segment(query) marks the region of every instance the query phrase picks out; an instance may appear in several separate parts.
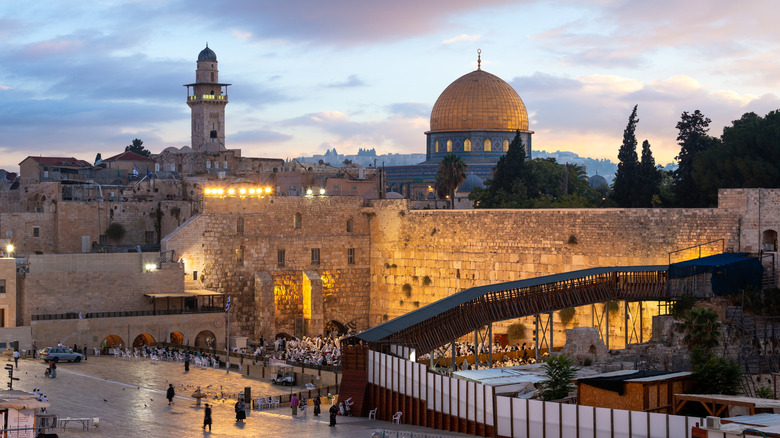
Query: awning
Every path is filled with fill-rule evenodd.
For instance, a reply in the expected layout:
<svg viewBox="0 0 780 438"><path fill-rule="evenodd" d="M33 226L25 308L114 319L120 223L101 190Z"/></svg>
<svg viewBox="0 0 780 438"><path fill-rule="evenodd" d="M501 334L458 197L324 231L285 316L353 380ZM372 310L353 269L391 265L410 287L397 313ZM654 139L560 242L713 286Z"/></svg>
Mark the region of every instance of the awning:
<svg viewBox="0 0 780 438"><path fill-rule="evenodd" d="M187 290L180 292L158 293L151 293L143 294L147 297L155 299L162 298L186 298L208 296L224 296L224 293L203 289L199 289L195 290Z"/></svg>

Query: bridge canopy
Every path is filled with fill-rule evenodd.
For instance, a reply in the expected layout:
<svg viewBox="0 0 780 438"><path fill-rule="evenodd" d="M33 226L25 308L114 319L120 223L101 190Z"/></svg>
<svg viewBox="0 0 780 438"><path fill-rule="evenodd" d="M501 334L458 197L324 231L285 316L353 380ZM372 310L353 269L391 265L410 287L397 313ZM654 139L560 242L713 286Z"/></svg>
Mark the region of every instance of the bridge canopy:
<svg viewBox="0 0 780 438"><path fill-rule="evenodd" d="M753 254L747 253L723 253L673 264L669 266L669 279L675 279L692 277L702 274L711 274L711 285L712 293L719 296L736 292L750 286L761 289L762 283L763 267L760 259Z"/></svg>

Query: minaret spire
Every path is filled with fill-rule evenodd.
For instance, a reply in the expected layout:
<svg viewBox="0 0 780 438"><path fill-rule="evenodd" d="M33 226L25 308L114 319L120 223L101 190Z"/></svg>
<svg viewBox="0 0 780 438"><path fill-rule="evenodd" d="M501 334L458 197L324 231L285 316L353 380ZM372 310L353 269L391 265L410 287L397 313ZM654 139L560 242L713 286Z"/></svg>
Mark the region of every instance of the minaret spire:
<svg viewBox="0 0 780 438"><path fill-rule="evenodd" d="M478 56L478 70L481 70L481 49L479 49L477 50Z"/></svg>

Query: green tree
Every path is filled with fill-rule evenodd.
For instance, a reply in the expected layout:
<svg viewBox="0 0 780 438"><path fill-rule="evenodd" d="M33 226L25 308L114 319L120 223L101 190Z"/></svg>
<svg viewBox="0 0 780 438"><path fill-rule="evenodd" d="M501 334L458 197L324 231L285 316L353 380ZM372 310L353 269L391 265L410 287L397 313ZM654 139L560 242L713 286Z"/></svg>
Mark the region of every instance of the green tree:
<svg viewBox="0 0 780 438"><path fill-rule="evenodd" d="M693 177L694 161L697 155L716 144L717 140L708 135L708 128L711 120L703 115L698 109L691 114L686 111L682 113L680 122L676 125L678 132L677 140L680 147L679 154L676 158L678 166L672 173L674 200L676 207L705 207L710 205L710 199L700 186L695 182Z"/></svg>
<svg viewBox="0 0 780 438"><path fill-rule="evenodd" d="M696 393L736 395L739 392L742 375L739 365L724 358L718 357L710 357L704 362L693 367L694 392Z"/></svg>
<svg viewBox="0 0 780 438"><path fill-rule="evenodd" d="M147 150L143 147L143 141L137 138L132 141L131 145L126 146L125 151L128 152L133 152L146 157L150 157L151 152Z"/></svg>
<svg viewBox="0 0 780 438"><path fill-rule="evenodd" d="M645 140L642 146L641 160L639 166L638 178L639 182L635 190L637 198L637 207L653 207L653 198L657 196L660 190L659 185L661 181L661 173L656 167L649 142Z"/></svg>
<svg viewBox="0 0 780 438"><path fill-rule="evenodd" d="M703 307L694 307L684 315L683 328L686 332L686 336L682 339L688 346L694 366L705 362L712 356L712 352L718 347L721 334L721 324L715 311L711 309Z"/></svg>
<svg viewBox="0 0 780 438"><path fill-rule="evenodd" d="M94 165L96 165L100 162L102 161L102 157L101 153L97 153L96 157L95 158Z"/></svg>
<svg viewBox="0 0 780 438"><path fill-rule="evenodd" d="M126 234L126 230L122 224L115 222L110 223L105 232L106 236L112 241L116 242L120 242Z"/></svg>
<svg viewBox="0 0 780 438"><path fill-rule="evenodd" d="M638 105L635 105L631 114L623 135L623 142L620 148L618 156L619 161L618 168L613 184L613 198L617 203L619 207L639 207L635 190L639 184L639 163L637 153L637 141L635 133L637 122L638 124L637 113Z"/></svg>
<svg viewBox="0 0 780 438"><path fill-rule="evenodd" d="M574 360L564 355L558 355L556 356L551 356L542 366L548 379L543 385L542 396L545 400L556 400L565 398L574 387L572 381L576 376L576 372L580 369L574 365Z"/></svg>
<svg viewBox="0 0 780 438"><path fill-rule="evenodd" d="M454 209L455 191L466 178L466 170L468 166L461 158L454 154L448 154L442 160L439 165L435 186L436 191L439 198L449 197L452 209Z"/></svg>

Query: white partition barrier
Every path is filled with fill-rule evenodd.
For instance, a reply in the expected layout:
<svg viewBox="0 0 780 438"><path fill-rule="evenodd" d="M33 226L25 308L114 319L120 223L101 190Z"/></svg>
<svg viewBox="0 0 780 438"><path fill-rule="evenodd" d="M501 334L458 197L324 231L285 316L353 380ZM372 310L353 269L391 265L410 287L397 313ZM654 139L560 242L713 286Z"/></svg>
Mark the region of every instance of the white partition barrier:
<svg viewBox="0 0 780 438"><path fill-rule="evenodd" d="M418 400L430 411L490 427L496 423L496 435L515 438L554 438L574 436L581 438L674 438L691 437L691 427L697 422L704 424L701 418L573 405L522 399L495 395L492 387L449 377L428 371L427 366L389 355L369 350L368 382L372 384Z"/></svg>

